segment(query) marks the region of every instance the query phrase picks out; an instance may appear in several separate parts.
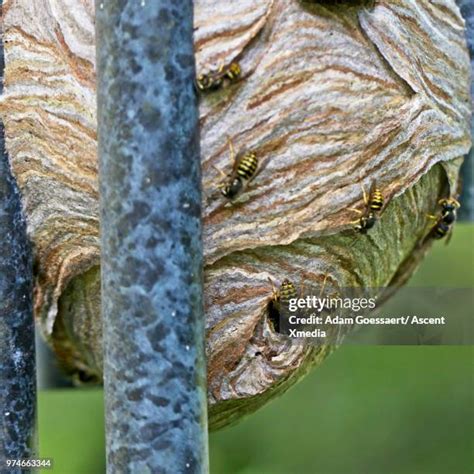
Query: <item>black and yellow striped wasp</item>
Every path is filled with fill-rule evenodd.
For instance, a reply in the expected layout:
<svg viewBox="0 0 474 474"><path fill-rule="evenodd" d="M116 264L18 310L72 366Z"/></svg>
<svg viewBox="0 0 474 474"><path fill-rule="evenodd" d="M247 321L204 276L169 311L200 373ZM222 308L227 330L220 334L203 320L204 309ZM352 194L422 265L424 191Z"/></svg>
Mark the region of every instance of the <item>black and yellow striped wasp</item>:
<svg viewBox="0 0 474 474"><path fill-rule="evenodd" d="M361 234L367 234L368 231L374 227L378 219L384 204L383 194L377 186L375 179L371 185L368 196L363 186L362 188L365 210L361 212L359 209L351 208L351 210L361 215L358 219L352 222L356 231Z"/></svg>
<svg viewBox="0 0 474 474"><path fill-rule="evenodd" d="M449 243L452 234L453 226L457 218L457 211L460 207L460 203L452 197L441 199L438 203L442 210L438 216L432 215L428 215L429 219L437 220L429 235L436 239L440 240L447 236L446 244Z"/></svg>
<svg viewBox="0 0 474 474"><path fill-rule="evenodd" d="M294 283L290 280L286 278L282 281L278 289L277 290L273 282L269 277L270 283L272 287L272 298L269 307L269 319L275 331L280 333L280 319L282 315L288 315L290 305L290 301L300 298L304 298L305 290L305 286L303 281L299 292ZM324 294L329 274L327 273L324 277L323 283L320 289L319 298L321 299ZM298 312L300 314L306 310L299 309Z"/></svg>
<svg viewBox="0 0 474 474"><path fill-rule="evenodd" d="M229 83L233 83L239 79L241 75L241 68L239 62L233 62L227 66L223 64L216 70L205 74L201 74L196 77L195 83L196 87L199 92L213 91L218 89L223 86L225 86Z"/></svg>
<svg viewBox="0 0 474 474"><path fill-rule="evenodd" d="M288 311L290 300L298 298L298 292L293 282L288 279L283 280L278 289L277 290L273 282L269 277L269 280L272 286L272 298L269 307L269 319L275 332L280 333L280 320L282 313Z"/></svg>
<svg viewBox="0 0 474 474"><path fill-rule="evenodd" d="M280 313L282 308L287 308L289 304L290 300L298 298L298 292L293 282L288 279L284 279L281 284L277 291L271 279L272 289L273 294L272 299L275 309Z"/></svg>
<svg viewBox="0 0 474 474"><path fill-rule="evenodd" d="M217 171L224 176L224 183L219 186L222 195L227 199L232 200L238 197L243 192L258 170L259 164L256 154L253 152L246 152L236 155L232 141L229 137L228 142L231 158L233 162L233 167L231 173L227 175L218 169Z"/></svg>

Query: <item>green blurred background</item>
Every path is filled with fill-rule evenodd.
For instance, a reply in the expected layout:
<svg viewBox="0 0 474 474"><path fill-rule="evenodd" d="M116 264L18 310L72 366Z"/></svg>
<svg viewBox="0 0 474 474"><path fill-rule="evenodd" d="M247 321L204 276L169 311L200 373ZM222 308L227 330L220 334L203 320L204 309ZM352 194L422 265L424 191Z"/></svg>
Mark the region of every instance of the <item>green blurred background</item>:
<svg viewBox="0 0 474 474"><path fill-rule="evenodd" d="M211 473L216 474L353 474L470 474L474 472L474 346L343 346L294 388L236 426L210 435ZM68 390L44 391L39 394L39 431L41 456L54 458L53 472L63 474L100 474L105 473L102 390ZM438 242L410 282L410 286L474 287L474 225L458 224L449 247Z"/></svg>

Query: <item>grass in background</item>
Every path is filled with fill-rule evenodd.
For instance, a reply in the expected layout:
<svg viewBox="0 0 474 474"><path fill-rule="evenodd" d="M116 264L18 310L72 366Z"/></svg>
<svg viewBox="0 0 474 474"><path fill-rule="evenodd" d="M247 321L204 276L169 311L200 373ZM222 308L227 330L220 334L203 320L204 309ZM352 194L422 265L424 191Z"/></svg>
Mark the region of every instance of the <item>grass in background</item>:
<svg viewBox="0 0 474 474"><path fill-rule="evenodd" d="M362 474L415 474L430 473L471 474L474 470L474 410L473 347L343 346L322 365L286 394L235 426L210 435L211 469L212 474ZM63 474L100 474L105 473L102 390L66 390L39 393L39 428L41 457L54 457L55 467L53 472ZM457 224L452 243L448 247L438 242L411 282L411 286L435 286L474 287L474 226Z"/></svg>
<svg viewBox="0 0 474 474"><path fill-rule="evenodd" d="M64 389L66 390L42 391L38 396L40 457L53 459L53 470L43 472L53 472L59 474L105 474L103 394L102 390L84 390Z"/></svg>

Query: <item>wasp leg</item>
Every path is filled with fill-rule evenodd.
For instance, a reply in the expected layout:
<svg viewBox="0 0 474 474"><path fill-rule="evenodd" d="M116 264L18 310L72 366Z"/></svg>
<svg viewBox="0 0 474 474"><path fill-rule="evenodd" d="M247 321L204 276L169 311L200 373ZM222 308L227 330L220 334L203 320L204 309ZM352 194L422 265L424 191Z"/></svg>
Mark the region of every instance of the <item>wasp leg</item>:
<svg viewBox="0 0 474 474"><path fill-rule="evenodd" d="M214 165L212 163L211 167L221 176L221 180L215 179L210 180L210 186L218 190L214 189L210 195L203 186L202 192L205 196L208 203L212 201L220 192L224 188L225 184L225 180L228 180L228 175Z"/></svg>
<svg viewBox="0 0 474 474"><path fill-rule="evenodd" d="M221 175L222 179L227 179L228 177L228 175L214 165L211 165L211 167Z"/></svg>
<svg viewBox="0 0 474 474"><path fill-rule="evenodd" d="M439 216L432 215L430 214L425 215L430 219L434 220L438 220L439 218Z"/></svg>
<svg viewBox="0 0 474 474"><path fill-rule="evenodd" d="M218 184L215 184L211 183L213 190L209 192L203 186L202 191L203 194L206 200L207 204L211 203L213 200L217 198L220 193L220 188L221 190L222 185ZM214 185L217 188L219 189L214 189Z"/></svg>
<svg viewBox="0 0 474 474"><path fill-rule="evenodd" d="M365 212L358 210L360 209L352 208L347 208L351 211L358 213L360 215L361 215Z"/></svg>
<svg viewBox="0 0 474 474"><path fill-rule="evenodd" d="M219 181L214 179L211 182L214 186L220 190L225 186L225 183L223 181L227 180L228 176L228 175L214 165L211 165L212 168L221 176L221 180Z"/></svg>

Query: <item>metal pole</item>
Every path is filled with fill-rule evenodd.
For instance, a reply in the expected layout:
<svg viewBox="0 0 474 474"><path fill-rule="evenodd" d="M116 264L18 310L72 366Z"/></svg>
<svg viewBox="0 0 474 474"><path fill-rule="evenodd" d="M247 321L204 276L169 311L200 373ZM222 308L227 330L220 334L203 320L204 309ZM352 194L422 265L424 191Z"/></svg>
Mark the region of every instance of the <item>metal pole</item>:
<svg viewBox="0 0 474 474"><path fill-rule="evenodd" d="M202 304L202 261L200 169L197 101L193 87L195 71L193 48L193 4L191 0L96 0L96 21L98 70L98 104L102 253L102 305L104 324L104 377L106 420L107 471L142 473L199 473L208 471L206 374L204 350L204 326Z"/></svg>
<svg viewBox="0 0 474 474"><path fill-rule="evenodd" d="M12 177L8 158L5 148L3 123L0 122L0 473L21 473L29 470L17 466L13 468L8 466L7 460L27 460L35 457L36 395L35 345L32 303L32 273L31 254L26 232L26 226L22 210L20 197L14 178ZM3 93L4 51L0 34L0 93Z"/></svg>
<svg viewBox="0 0 474 474"><path fill-rule="evenodd" d="M466 156L461 170L461 174L463 181L463 188L460 200L462 204L459 215L460 220L474 222L474 148L471 148L470 153ZM466 34L471 61L471 102L474 108L474 4L473 0L457 0L457 3L466 22ZM471 133L474 138L474 115L471 118Z"/></svg>

